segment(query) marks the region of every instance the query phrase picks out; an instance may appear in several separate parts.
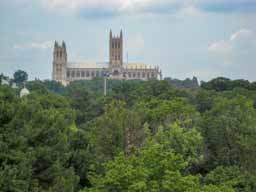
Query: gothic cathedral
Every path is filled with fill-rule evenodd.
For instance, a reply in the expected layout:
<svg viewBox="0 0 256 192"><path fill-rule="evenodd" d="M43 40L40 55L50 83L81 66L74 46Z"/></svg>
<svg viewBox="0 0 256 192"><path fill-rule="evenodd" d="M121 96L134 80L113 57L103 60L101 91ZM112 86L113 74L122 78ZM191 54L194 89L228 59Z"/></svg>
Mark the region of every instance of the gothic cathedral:
<svg viewBox="0 0 256 192"><path fill-rule="evenodd" d="M64 85L66 85L72 81L94 79L92 78L107 76L108 78L115 79L125 80L138 79L142 80L157 79L161 78L161 70L157 67L152 67L148 65L141 63L123 63L123 35L122 30L119 36L113 36L110 30L109 39L109 61L105 63L101 63L69 62L68 59L66 45L64 41L60 46L57 42L55 42L53 56L53 66L52 79L56 81L60 82Z"/></svg>

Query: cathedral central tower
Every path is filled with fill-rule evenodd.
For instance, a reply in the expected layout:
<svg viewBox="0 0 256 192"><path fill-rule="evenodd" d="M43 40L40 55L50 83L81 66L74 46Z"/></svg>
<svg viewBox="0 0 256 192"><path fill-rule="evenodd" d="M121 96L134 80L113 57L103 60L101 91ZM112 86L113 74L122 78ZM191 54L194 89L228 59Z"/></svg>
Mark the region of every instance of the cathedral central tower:
<svg viewBox="0 0 256 192"><path fill-rule="evenodd" d="M119 68L123 66L123 35L121 30L119 36L114 36L112 35L112 31L110 31L109 46L109 62L110 68Z"/></svg>

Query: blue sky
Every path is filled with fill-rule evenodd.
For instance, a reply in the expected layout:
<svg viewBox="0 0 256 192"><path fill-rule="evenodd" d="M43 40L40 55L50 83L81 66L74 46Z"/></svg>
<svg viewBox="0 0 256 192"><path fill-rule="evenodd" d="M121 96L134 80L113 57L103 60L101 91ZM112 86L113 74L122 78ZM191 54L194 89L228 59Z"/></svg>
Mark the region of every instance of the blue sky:
<svg viewBox="0 0 256 192"><path fill-rule="evenodd" d="M117 35L122 28L124 35L124 58L128 52L130 62L141 62L153 65L158 65L162 69L164 76L183 79L189 77L197 76L201 80L207 80L219 76L223 76L235 79L244 78L252 81L256 81L255 73L256 69L256 0L7 0L0 0L0 73L11 75L18 69L27 70L30 78L51 79L53 42L65 40L67 45L69 61L85 61L102 62L108 60L108 33L111 28Z"/></svg>

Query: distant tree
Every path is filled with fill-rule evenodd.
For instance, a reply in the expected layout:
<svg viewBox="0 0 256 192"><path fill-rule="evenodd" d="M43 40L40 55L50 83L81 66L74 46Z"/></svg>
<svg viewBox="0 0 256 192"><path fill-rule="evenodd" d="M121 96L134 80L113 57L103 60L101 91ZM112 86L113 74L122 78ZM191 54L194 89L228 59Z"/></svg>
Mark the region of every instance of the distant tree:
<svg viewBox="0 0 256 192"><path fill-rule="evenodd" d="M222 77L218 77L218 78L213 79L208 82L203 82L202 81L201 86L203 89L212 90L219 91L219 92L223 91L227 91L232 90L236 88L243 88L249 90L256 90L255 83L251 83L247 80L241 79L235 80L231 80L227 78Z"/></svg>
<svg viewBox="0 0 256 192"><path fill-rule="evenodd" d="M13 80L17 85L21 86L24 82L28 80L28 75L25 71L19 70L15 72L13 76L14 78L14 80Z"/></svg>
<svg viewBox="0 0 256 192"><path fill-rule="evenodd" d="M80 82L75 82L73 83L72 83L68 86L67 87L65 91L65 96L67 96L71 102L71 106L76 110L76 117L77 115L76 122L79 127L82 124L86 123L96 117L100 115L103 111L101 103L102 103L102 97L91 91L87 89L87 87Z"/></svg>
<svg viewBox="0 0 256 192"><path fill-rule="evenodd" d="M64 93L65 89L65 87L59 82L47 80L46 80L42 82L44 85L49 91L61 94Z"/></svg>
<svg viewBox="0 0 256 192"><path fill-rule="evenodd" d="M188 100L184 98L174 98L171 100L152 99L149 101L145 101L139 103L135 106L145 114L146 122L148 122L150 127L154 133L159 126L160 125L167 125L171 123L175 123L175 122L185 128L192 128L196 126L197 122L197 121L200 117L200 114L198 113L193 105L189 104Z"/></svg>
<svg viewBox="0 0 256 192"><path fill-rule="evenodd" d="M1 85L3 78L4 80L4 76L1 72L0 77L0 85Z"/></svg>
<svg viewBox="0 0 256 192"><path fill-rule="evenodd" d="M208 90L213 90L220 91L231 90L233 88L232 85L231 80L227 78L222 77L218 77L218 78L212 80L208 82L203 82L201 83L201 87Z"/></svg>
<svg viewBox="0 0 256 192"><path fill-rule="evenodd" d="M201 90L197 92L196 96L193 98L197 109L199 112L203 113L209 110L213 107L214 103L214 98L216 98L217 94L217 92L213 90L208 91L208 90L201 89Z"/></svg>
<svg viewBox="0 0 256 192"><path fill-rule="evenodd" d="M199 87L198 80L196 77L191 78L193 79L186 78L185 80L173 79L168 77L164 79L169 82L175 86L175 87L180 88L197 88Z"/></svg>
<svg viewBox="0 0 256 192"><path fill-rule="evenodd" d="M48 92L47 88L46 87L43 82L39 80L34 80L36 81L30 81L26 83L27 88L31 91L35 91L41 94L44 94Z"/></svg>
<svg viewBox="0 0 256 192"><path fill-rule="evenodd" d="M215 102L213 108L209 111L205 113L202 126L202 132L204 136L206 144L207 150L206 154L207 160L207 167L212 168L219 165L231 166L238 165L243 168L249 171L256 172L256 167L254 161L256 157L256 150L255 152L256 144L256 112L253 106L253 102L246 98L241 96L232 99L218 98Z"/></svg>

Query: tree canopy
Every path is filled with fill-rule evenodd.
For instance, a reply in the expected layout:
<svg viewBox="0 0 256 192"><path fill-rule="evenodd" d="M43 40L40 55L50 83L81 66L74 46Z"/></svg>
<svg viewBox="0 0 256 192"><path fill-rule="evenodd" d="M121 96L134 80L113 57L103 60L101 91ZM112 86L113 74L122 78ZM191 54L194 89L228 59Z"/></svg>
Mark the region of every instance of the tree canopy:
<svg viewBox="0 0 256 192"><path fill-rule="evenodd" d="M25 71L19 70L15 72L13 76L14 79L13 80L17 85L21 86L24 82L28 80L28 75Z"/></svg>
<svg viewBox="0 0 256 192"><path fill-rule="evenodd" d="M18 94L18 90L6 85L0 85L0 191L7 192L112 192L120 191L135 192L250 192L256 191L256 96L255 83L251 83L245 80L232 80L225 78L218 78L207 82L203 82L200 87L190 82L174 81L185 86L181 87L173 84L173 79L145 81L125 81L109 80L109 89L107 97L103 96L103 80L98 78L93 80L73 82L66 87L57 82L36 80L27 82L26 86L31 94L20 98ZM15 81L24 82L26 78L25 73L19 72ZM196 79L191 80L195 83Z"/></svg>

